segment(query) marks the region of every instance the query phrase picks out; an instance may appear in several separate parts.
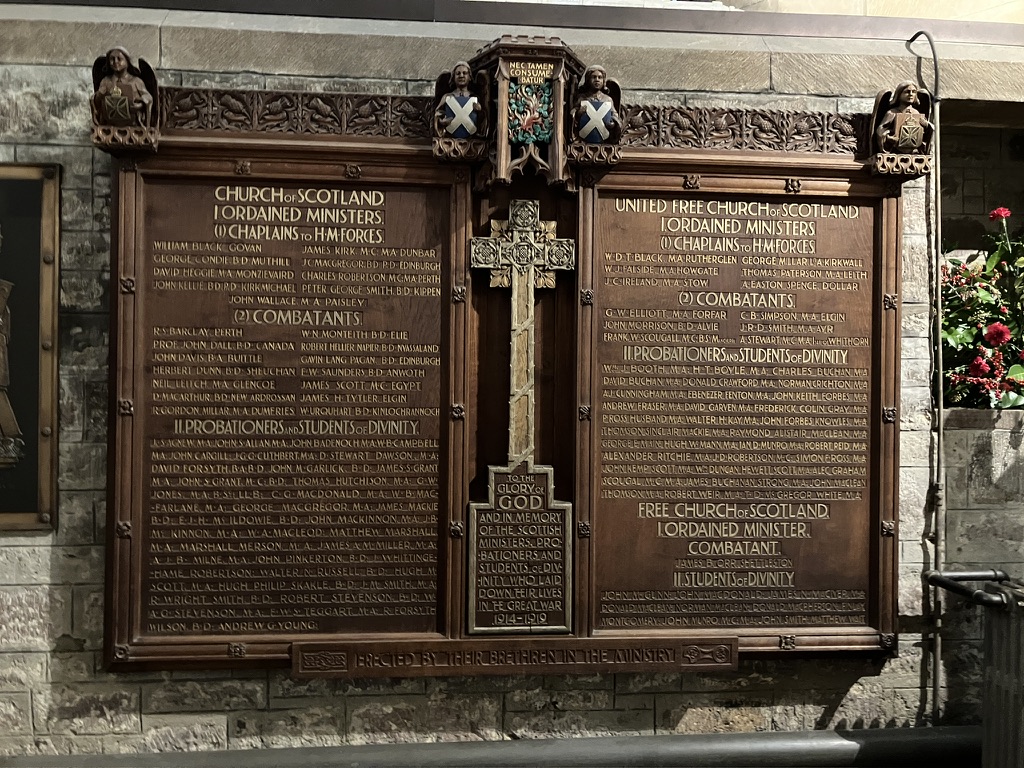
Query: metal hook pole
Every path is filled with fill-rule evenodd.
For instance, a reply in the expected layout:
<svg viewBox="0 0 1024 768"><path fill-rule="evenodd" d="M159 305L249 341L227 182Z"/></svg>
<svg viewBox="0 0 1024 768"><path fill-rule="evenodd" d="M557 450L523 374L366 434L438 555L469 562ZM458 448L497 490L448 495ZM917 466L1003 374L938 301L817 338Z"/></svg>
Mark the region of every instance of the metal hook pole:
<svg viewBox="0 0 1024 768"><path fill-rule="evenodd" d="M934 85L932 92L935 101L938 102L940 98L940 85L939 62L933 37L927 30L920 30L911 37L907 42L908 49L919 37L924 36L929 43L933 65Z"/></svg>
<svg viewBox="0 0 1024 768"><path fill-rule="evenodd" d="M940 115L940 67L934 39L928 31L920 30L907 41L908 51L916 40L923 36L929 44L933 66L934 87L932 91L933 101L933 166L931 180L934 220L931 230L933 234L932 249L934 260L932 267L933 295L934 366L935 450L934 474L931 480L934 509L934 540L933 571L942 572L945 560L945 528L946 520L945 497L944 426L944 376L941 338L942 318L941 269L942 262L941 249ZM939 698L942 684L942 599L940 590L932 585L930 599L933 622L932 665L932 723L937 725L941 714Z"/></svg>

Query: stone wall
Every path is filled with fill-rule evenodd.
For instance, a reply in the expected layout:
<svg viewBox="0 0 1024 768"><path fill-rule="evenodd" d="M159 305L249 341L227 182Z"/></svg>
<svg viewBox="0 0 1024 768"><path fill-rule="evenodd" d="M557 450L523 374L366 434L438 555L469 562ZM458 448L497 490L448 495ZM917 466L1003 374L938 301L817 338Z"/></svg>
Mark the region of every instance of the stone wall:
<svg viewBox="0 0 1024 768"><path fill-rule="evenodd" d="M905 187L903 278L903 378L900 516L900 656L883 662L852 658L744 661L738 673L417 679L296 682L283 671L108 673L101 668L105 523L110 194L110 159L89 144L90 67L95 56L116 42L151 61L164 84L430 93L432 76L502 33L540 30L466 25L323 20L0 5L0 162L58 163L63 167L61 217L59 526L50 534L0 533L0 754L189 750L405 741L488 740L560 736L914 726L930 723L929 666L920 574L932 562L926 527L931 456L928 214L923 180ZM601 61L628 86L630 100L829 111L870 111L875 90L914 74L914 61L897 42L801 41L735 36L546 29L567 41L585 61ZM969 91L972 77L985 80L993 97L1021 88L1024 61L993 61L984 49L964 47L948 89ZM951 714L961 721L975 717L976 657L969 633L946 644Z"/></svg>
<svg viewBox="0 0 1024 768"><path fill-rule="evenodd" d="M1024 23L1024 3L1020 0L1009 0L998 2L979 2L975 0L945 0L924 4L911 0L833 0L828 3L821 3L814 0L725 0L725 4L733 8L759 12L815 14L842 14L858 16L900 17L920 19L946 19L960 21L991 21L997 13L1000 21L1007 23Z"/></svg>
<svg viewBox="0 0 1024 768"><path fill-rule="evenodd" d="M1024 426L1024 412L952 409L945 414L946 460L947 567L952 570L1001 569L1018 580L1024 577ZM984 610L968 605L956 598L947 598L953 608L946 614L954 634L972 642L963 643L959 656L947 658L967 673L951 678L950 687L962 687L960 699L969 701L981 695L978 671L981 660L976 647L984 628Z"/></svg>
<svg viewBox="0 0 1024 768"><path fill-rule="evenodd" d="M967 567L980 566L1000 568L1017 577L1024 575L1024 453L1021 449L1024 442L1024 411L947 410L946 419L948 558L951 563Z"/></svg>
<svg viewBox="0 0 1024 768"><path fill-rule="evenodd" d="M1012 234L1024 230L1024 185L1020 182L1024 171L1024 123L1014 128L970 127L952 127L942 130L942 205L943 251L987 249L986 236L1000 231L988 219L989 212L998 207L1006 207L1017 214L1007 222Z"/></svg>

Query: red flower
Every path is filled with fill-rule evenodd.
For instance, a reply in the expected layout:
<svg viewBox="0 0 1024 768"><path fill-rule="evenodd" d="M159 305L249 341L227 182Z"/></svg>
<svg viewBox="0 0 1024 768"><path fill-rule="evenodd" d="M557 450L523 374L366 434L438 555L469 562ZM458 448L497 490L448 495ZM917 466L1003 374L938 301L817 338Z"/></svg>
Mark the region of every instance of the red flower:
<svg viewBox="0 0 1024 768"><path fill-rule="evenodd" d="M984 337L987 343L993 346L999 346L1009 341L1012 335L1010 330L1004 323L996 322L988 326L984 333Z"/></svg>
<svg viewBox="0 0 1024 768"><path fill-rule="evenodd" d="M990 368L987 362L982 357L978 356L972 362L969 366L969 373L973 376L980 377L990 372Z"/></svg>
<svg viewBox="0 0 1024 768"><path fill-rule="evenodd" d="M1004 207L999 207L989 212L989 217L991 221L1007 219L1012 215L1010 210Z"/></svg>

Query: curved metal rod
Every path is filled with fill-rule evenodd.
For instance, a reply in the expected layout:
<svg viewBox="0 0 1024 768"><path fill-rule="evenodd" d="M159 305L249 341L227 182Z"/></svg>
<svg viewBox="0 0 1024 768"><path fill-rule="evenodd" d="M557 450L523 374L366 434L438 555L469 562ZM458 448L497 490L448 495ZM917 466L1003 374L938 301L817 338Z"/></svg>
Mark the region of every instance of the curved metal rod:
<svg viewBox="0 0 1024 768"><path fill-rule="evenodd" d="M944 376L941 339L942 335L941 236L941 200L940 175L941 155L940 86L939 61L933 37L927 30L920 30L907 41L906 47L917 59L918 76L921 80L921 57L912 50L913 43L922 35L926 38L930 47L934 73L933 112L934 133L932 150L934 163L928 182L932 206L932 284L934 349L933 370L935 391L933 396L935 435L933 469L931 483L934 504L933 525L934 544L933 563L936 572L945 565L945 528L946 524L944 434ZM929 593L930 614L932 623L932 715L935 723L941 719L942 663L941 665L943 632L942 602L935 584Z"/></svg>
<svg viewBox="0 0 1024 768"><path fill-rule="evenodd" d="M1006 595L999 593L992 593L966 586L961 582L972 581L992 581L999 582L1009 580L1008 574L1000 570L957 572L929 570L924 575L928 583L964 597L979 605L1005 607L1007 603Z"/></svg>
<svg viewBox="0 0 1024 768"><path fill-rule="evenodd" d="M908 50L919 37L924 36L928 41L931 51L931 55L933 63L934 87L932 94L936 102L940 99L940 90L939 67L938 58L933 37L927 30L920 30L911 37L907 42L907 46Z"/></svg>
<svg viewBox="0 0 1024 768"><path fill-rule="evenodd" d="M1011 580L1009 576L1005 571L994 569L989 570L967 571L929 571L924 575L927 577L933 575L957 582L970 581L989 581L1002 582Z"/></svg>

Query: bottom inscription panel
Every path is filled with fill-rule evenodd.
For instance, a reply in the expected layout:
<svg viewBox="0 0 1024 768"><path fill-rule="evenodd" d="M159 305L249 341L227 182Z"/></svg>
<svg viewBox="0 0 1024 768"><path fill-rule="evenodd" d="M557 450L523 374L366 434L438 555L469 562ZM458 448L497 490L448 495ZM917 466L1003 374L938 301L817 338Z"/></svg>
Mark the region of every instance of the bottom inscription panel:
<svg viewBox="0 0 1024 768"><path fill-rule="evenodd" d="M469 620L471 633L569 633L571 621L572 510L570 504L553 500L552 467L539 466L530 468L524 465L514 470L490 467L490 504L470 504L470 547Z"/></svg>
<svg viewBox="0 0 1024 768"><path fill-rule="evenodd" d="M297 677L335 677L434 676L476 674L558 674L696 670L707 669L727 670L737 668L738 641L737 637L706 637L696 641L665 638L636 640L575 639L570 647L556 640L534 639L515 641L507 639L461 641L439 640L388 642L385 651L381 642L365 641L342 643L295 643L292 647L292 673Z"/></svg>

